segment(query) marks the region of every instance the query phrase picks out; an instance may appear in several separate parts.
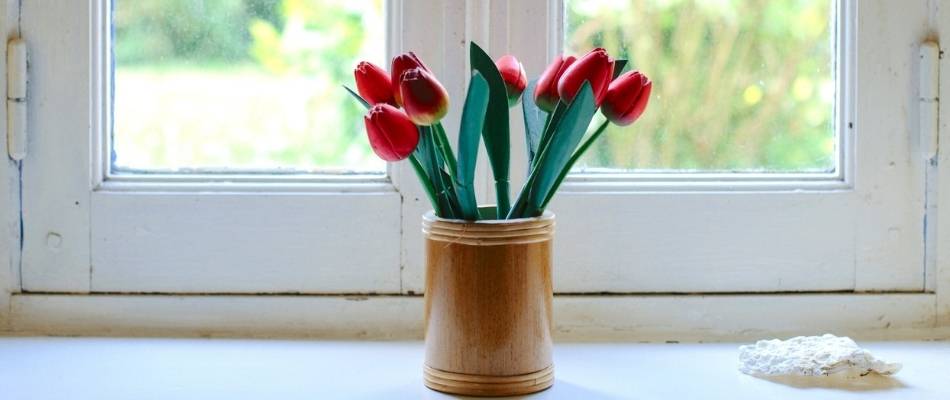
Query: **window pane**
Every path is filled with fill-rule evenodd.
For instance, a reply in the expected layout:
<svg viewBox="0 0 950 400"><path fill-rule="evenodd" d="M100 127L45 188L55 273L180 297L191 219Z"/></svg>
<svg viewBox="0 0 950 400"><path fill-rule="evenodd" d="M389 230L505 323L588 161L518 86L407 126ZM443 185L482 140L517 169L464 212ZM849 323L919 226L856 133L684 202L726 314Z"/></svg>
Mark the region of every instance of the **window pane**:
<svg viewBox="0 0 950 400"><path fill-rule="evenodd" d="M373 155L362 129L362 109L340 86L352 82L352 69L358 60L365 59L383 64L385 56L384 0L114 0L114 113L113 150L114 170L216 171L241 170L277 170L335 172L383 172L386 164Z"/></svg>
<svg viewBox="0 0 950 400"><path fill-rule="evenodd" d="M641 70L654 81L651 103L639 122L624 128L610 127L577 167L592 172L614 169L719 171L822 172L835 170L836 138L834 127L835 80L834 73L834 0L566 0L566 51L577 56L595 47L605 47L614 57L630 59L629 68Z"/></svg>

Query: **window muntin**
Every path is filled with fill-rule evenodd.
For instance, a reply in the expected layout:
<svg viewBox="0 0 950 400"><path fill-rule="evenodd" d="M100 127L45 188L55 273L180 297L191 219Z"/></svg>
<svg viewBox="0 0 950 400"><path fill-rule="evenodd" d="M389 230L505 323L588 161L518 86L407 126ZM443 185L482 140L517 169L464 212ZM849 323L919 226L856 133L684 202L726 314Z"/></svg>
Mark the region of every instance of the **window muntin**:
<svg viewBox="0 0 950 400"><path fill-rule="evenodd" d="M576 167L575 172L709 172L820 173L837 172L841 148L835 122L836 104L836 2L832 0L808 0L784 2L749 0L715 1L666 1L652 0L628 2L565 0L565 52L579 55L593 47L604 47L617 57L630 59L630 67L640 69L656 81L649 109L637 124L622 128L612 126Z"/></svg>
<svg viewBox="0 0 950 400"><path fill-rule="evenodd" d="M217 0L213 1L171 0L113 0L113 129L111 139L111 172L119 174L141 172L187 173L255 172L260 173L385 173L385 164L373 155L362 133L362 110L339 86L352 80L352 67L359 58L383 64L386 52L384 1Z"/></svg>

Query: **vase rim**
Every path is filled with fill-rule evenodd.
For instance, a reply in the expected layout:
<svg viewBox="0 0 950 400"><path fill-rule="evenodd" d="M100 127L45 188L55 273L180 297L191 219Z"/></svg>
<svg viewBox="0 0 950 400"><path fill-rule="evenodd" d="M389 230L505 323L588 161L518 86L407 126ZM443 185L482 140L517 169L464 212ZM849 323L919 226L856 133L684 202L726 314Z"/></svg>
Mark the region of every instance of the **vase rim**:
<svg viewBox="0 0 950 400"><path fill-rule="evenodd" d="M555 214L549 210L545 210L541 216L536 217L509 219L466 220L462 219L444 218L435 215L434 210L428 210L423 216L423 220L457 224L495 225L510 225L529 222L551 220L555 219Z"/></svg>

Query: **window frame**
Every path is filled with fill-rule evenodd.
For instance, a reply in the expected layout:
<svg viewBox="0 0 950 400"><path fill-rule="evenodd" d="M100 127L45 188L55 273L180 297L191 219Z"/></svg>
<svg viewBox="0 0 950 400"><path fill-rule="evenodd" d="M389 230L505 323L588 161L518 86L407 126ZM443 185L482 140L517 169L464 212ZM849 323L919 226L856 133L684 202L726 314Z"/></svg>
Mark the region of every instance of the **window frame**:
<svg viewBox="0 0 950 400"><path fill-rule="evenodd" d="M569 176L549 208L559 215L558 243L636 243L621 249L611 246L556 246L555 292L564 293L645 293L891 291L924 291L932 288L933 271L923 271L920 231L924 220L915 214L920 198L896 193L896 185L908 186L915 193L923 193L922 164L909 154L890 154L886 138L895 124L886 127L868 122L870 115L890 110L876 104L866 105L863 113L857 113L859 85L869 94L889 89L870 78L881 72L857 62L886 64L902 77L912 78L915 71L909 63L898 64L880 54L890 51L899 54L910 35L883 42L861 16L860 9L871 15L888 5L858 3L853 0L840 0L837 5L836 85L836 135L841 149L835 174L617 174ZM539 0L524 2L503 1L484 6L488 21L475 20L474 25L490 28L472 39L488 42L491 55L518 54L530 76L537 76L553 56L562 52L564 10L562 0ZM512 171L518 171L527 163L523 143L512 142ZM869 172L889 168L878 161L880 156L890 157L901 172L888 175ZM776 209L792 210L784 217L762 204L772 203ZM518 189L525 178L513 174L511 186ZM523 136L518 122L513 122L513 139ZM678 237L668 232L674 227L692 233ZM662 232L658 240L644 234L645 229ZM547 40L540 44L535 32L548 31ZM900 90L917 87L909 80L900 82ZM592 213L588 209L613 210L609 216ZM856 141L859 131L876 140ZM705 209L716 203L715 219ZM735 244L719 238L737 236ZM924 4L914 11L926 15ZM824 237L807 242L808 235ZM776 232L772 226L782 227L786 232ZM876 205L861 198L878 199ZM667 213L667 218L656 217L656 213ZM540 28L539 21L546 21L546 29ZM914 98L899 96L908 103ZM907 24L912 16L898 23Z"/></svg>
<svg viewBox="0 0 950 400"><path fill-rule="evenodd" d="M388 164L386 175L298 174L267 175L247 174L208 175L142 174L115 174L110 171L111 109L111 7L108 0L89 0L66 5L75 12L48 10L34 4L21 4L19 22L34 46L31 63L34 82L54 82L63 75L89 80L86 88L33 85L31 122L36 131L65 132L88 126L88 133L60 137L61 141L34 139L34 157L24 161L24 209L22 290L35 292L226 293L337 293L360 292L400 293L401 225L405 197L423 197L419 188L401 179L410 167L402 164ZM254 251L239 247L232 250L245 256L228 254L227 234L243 229L236 242L263 243L278 260L288 250L298 257L282 260L294 266L270 278L243 259L254 256ZM226 216L249 214L268 216L269 204L299 209L311 225L323 223L343 224L352 219L355 228L343 236L325 229L307 229L304 223L288 219L281 222L294 227L257 220L229 221ZM401 28L402 0L388 0L387 5L387 52L392 54L405 35ZM205 206L203 213L218 212L217 217L191 213L183 218L156 199L167 199L167 205L190 198L193 203L221 202L222 212ZM159 265L145 265L153 258L167 258L181 252L192 258L175 272L155 272ZM38 120L36 116L51 113L45 105L64 97L72 97L73 103L53 105L67 110L62 117L71 122ZM168 228L186 234L212 223L221 225L206 229L205 237L191 237L203 245L191 247ZM74 69L55 70L44 62L71 52ZM162 241L155 244L125 240L156 227ZM334 272L346 268L346 260L354 258L367 265L367 271ZM81 149L64 157L51 156L59 145ZM43 18L67 18L65 27L42 25ZM194 261L229 256L231 261L202 266ZM252 228L282 236L269 242ZM163 215L174 222L147 221L149 215ZM363 244L361 253L358 238L375 236L379 241ZM316 266L305 262L314 253L323 254ZM312 236L312 250L300 236ZM81 34L60 40L71 29ZM118 246L132 246L124 255ZM242 266L245 276L231 271ZM385 227L372 227L374 219Z"/></svg>
<svg viewBox="0 0 950 400"><path fill-rule="evenodd" d="M36 199L46 203L25 205L23 290L44 292L198 293L421 293L424 283L419 216L429 208L406 163L388 166L389 178L289 176L228 176L208 182L203 176L120 176L108 174L107 136L93 134L88 153L78 155L94 161L91 170L77 171L79 178L58 187L58 177L29 173L37 160L25 162L24 190L27 200ZM875 181L863 184L853 152L860 152L852 128L840 136L845 150L835 177L770 176L708 175L695 182L696 176L642 176L570 177L551 208L563 215L558 242L568 243L584 237L579 219L588 218L577 204L595 205L625 211L630 201L643 201L650 209L674 199L682 199L685 211L711 201L726 205L738 202L750 204L780 200L800 210L831 201L838 207L812 218L838 228L823 237L842 241L841 245L808 254L812 269L805 272L790 257L816 241L785 250L784 270L763 276L754 263L772 258L767 241L753 241L742 250L759 253L759 261L752 262L711 253L721 242L703 243L702 238L743 231L732 225L692 237L707 253L697 252L695 244L685 242L642 257L637 248L627 247L590 258L580 246L558 245L556 290L561 293L795 292L808 291L924 291L934 285L907 276L918 272L908 261L919 257L912 238L882 248L881 253L896 249L896 257L878 253L883 259L870 269L857 266L859 250L887 242L890 227L911 231L923 224L902 211L877 217L880 207L848 211ZM174 280L188 281L189 276L166 277L167 285L129 284L135 276L129 276L116 285L97 286L95 274L103 273L89 238L107 217L95 217L90 204L105 196L166 196L170 193L183 196L281 197L293 194L311 199L337 198L340 204L381 195L393 201L389 222L399 220L380 241L391 241L389 279L384 286L259 287L252 284L225 286L193 284L174 287ZM520 56L531 76L536 76L560 48L563 14L560 0L476 2L440 2L423 5L393 0L387 6L390 24L390 54L414 49L442 79L453 98L461 98L467 74L467 39L483 43L494 57L509 51ZM109 35L103 1L89 0L92 31L89 36L91 87L98 89L89 104L91 132L102 132L107 125L105 57L103 44ZM842 0L843 29L855 36L840 46L846 53L837 66L857 65L858 43L857 0ZM50 257L33 258L47 250L50 228L34 226L43 206L65 214L40 218L39 224L55 224L57 219L65 221L69 239ZM645 239L627 229L645 215L628 212L611 220L597 219L600 230L617 234L609 238L620 242ZM512 171L522 171L526 162L518 109L512 111ZM701 257L716 256L730 279L711 283ZM483 152L478 169L479 199L494 198ZM839 247L841 253L831 253L835 270L830 276L834 283L803 274L823 271L826 266L814 264ZM838 82L845 99L855 99L855 73L845 73ZM849 118L862 130L856 102L841 104L838 118ZM681 227L694 227L704 219L703 212L675 217ZM716 222L724 224L748 211L738 207ZM696 252L686 263L669 262L670 253L682 257L683 252ZM548 36L540 46L537 38L538 23L524 23L543 21ZM458 110L451 111L447 125L452 143L455 139L453 125ZM887 198L888 202L912 209L915 204L902 198ZM651 270L642 270L623 260L636 260L653 266ZM512 188L519 188L525 178L512 174ZM425 29L404 21L433 21ZM755 218L774 218L765 206ZM79 198L75 208L57 198ZM29 192L46 183L43 197ZM664 229L661 219L653 219L651 229ZM896 279L891 267L898 265L903 278ZM870 192L886 198L890 193ZM850 221L852 229L839 228ZM904 172L913 173L916 167L909 167Z"/></svg>
<svg viewBox="0 0 950 400"><path fill-rule="evenodd" d="M422 281L419 250L403 246L404 296L371 295L345 296L265 295L216 295L109 293L84 294L81 290L58 290L40 294L23 287L21 272L30 265L22 259L23 187L23 162L8 161L0 164L0 176L6 178L0 188L0 209L8 229L0 243L0 259L8 260L0 271L0 331L24 335L165 335L201 337L224 336L421 339L421 297L412 295L415 283ZM900 293L757 294L735 293L712 295L695 294L581 295L555 295L556 335L557 340L756 340L765 335L789 336L829 331L866 339L931 339L947 337L950 319L950 253L938 250L950 248L950 213L926 211L936 230L934 267L926 272L931 277L924 292ZM433 8L447 16L458 16L460 10L469 16L461 21L454 17L442 27L448 42L471 38L503 48L505 34L492 32L487 16L519 3L514 0L500 0L490 2L454 2ZM950 25L950 9L931 4L926 16L913 5L890 17L925 33L918 37L947 41L947 32L936 27ZM950 151L938 152L935 168L935 209L950 208L950 196L939 196L939 188L950 188ZM0 11L0 27L10 37L20 36L21 5L28 2L8 0ZM418 213L427 207L406 197L409 218L403 218L404 241L419 239ZM409 35L394 49L420 49L419 45L436 43L435 35ZM446 70L463 70L456 60L465 54L463 46L447 46ZM944 122L939 129L939 142L950 143L950 130ZM940 98L950 98L950 87L945 80L939 86ZM528 67L541 68L548 59L525 60ZM480 195L487 195L491 185L480 176ZM941 121L950 121L950 106L939 111ZM938 65L950 69L950 57L942 57ZM425 15L425 10L408 10L407 15ZM549 25L545 28L553 38L558 27ZM459 82L450 82L449 91L461 89ZM538 9L519 8L518 12L530 11L537 15ZM552 0L540 11L547 16ZM887 26L877 26L872 29L887 32ZM0 149L6 150L7 141L0 141ZM6 108L0 108L0 116L6 117ZM53 187L48 196L59 194ZM879 8L881 1L868 7ZM867 185L858 178L856 185ZM3 72L0 82L7 82Z"/></svg>

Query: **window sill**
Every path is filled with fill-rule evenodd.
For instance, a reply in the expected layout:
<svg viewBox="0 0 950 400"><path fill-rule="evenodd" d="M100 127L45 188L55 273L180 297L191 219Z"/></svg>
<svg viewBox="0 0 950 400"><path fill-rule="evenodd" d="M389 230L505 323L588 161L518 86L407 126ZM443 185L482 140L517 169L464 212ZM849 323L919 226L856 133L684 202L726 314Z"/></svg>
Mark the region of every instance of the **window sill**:
<svg viewBox="0 0 950 400"><path fill-rule="evenodd" d="M422 381L423 346L420 342L294 341L198 339L52 338L1 338L0 359L18 361L0 364L0 383L4 398L61 399L89 399L160 398L247 399L276 398L390 399L451 398L424 388ZM884 359L904 363L904 369L892 378L873 376L856 379L814 379L815 386L781 383L756 378L737 372L737 344L651 344L563 343L555 345L556 384L538 398L555 399L666 399L670 398L745 399L779 398L786 399L835 399L950 398L950 381L946 381L945 360L950 358L950 342L864 342L864 346Z"/></svg>
<svg viewBox="0 0 950 400"><path fill-rule="evenodd" d="M0 331L22 336L94 336L217 337L405 340L421 340L423 335L423 297L417 296L381 295L136 295L114 294L35 294L13 294L8 317L0 314ZM891 293L873 294L834 293L824 294L614 295L556 295L554 301L555 341L639 341L722 342L751 341L765 336L782 337L829 332L862 340L917 340L950 338L950 327L944 325L938 315L936 295L929 293Z"/></svg>

